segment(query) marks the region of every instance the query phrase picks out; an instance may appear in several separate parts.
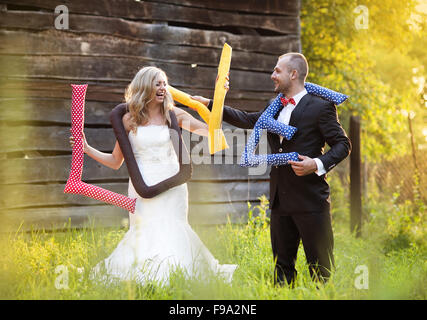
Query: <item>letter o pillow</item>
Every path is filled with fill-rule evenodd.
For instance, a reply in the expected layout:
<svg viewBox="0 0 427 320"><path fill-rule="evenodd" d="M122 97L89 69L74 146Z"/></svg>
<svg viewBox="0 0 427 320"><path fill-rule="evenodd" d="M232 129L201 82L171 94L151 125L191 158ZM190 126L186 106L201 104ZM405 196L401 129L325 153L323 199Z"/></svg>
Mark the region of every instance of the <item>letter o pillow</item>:
<svg viewBox="0 0 427 320"><path fill-rule="evenodd" d="M115 107L110 114L110 119L111 123L125 160L128 170L129 175L136 192L143 198L151 198L171 188L184 183L190 179L192 174L192 167L190 157L184 143L183 144L181 133L175 113L170 111L171 124L169 126L172 142L179 161L179 172L173 176L152 186L148 186L143 179L137 163L127 134L123 124L122 119L127 111L127 104L123 103Z"/></svg>

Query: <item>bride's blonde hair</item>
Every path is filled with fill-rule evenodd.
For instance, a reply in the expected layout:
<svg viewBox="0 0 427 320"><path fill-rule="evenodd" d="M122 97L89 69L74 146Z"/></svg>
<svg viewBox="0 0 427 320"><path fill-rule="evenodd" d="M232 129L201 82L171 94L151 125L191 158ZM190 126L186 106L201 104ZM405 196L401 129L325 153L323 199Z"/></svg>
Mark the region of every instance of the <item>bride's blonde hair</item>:
<svg viewBox="0 0 427 320"><path fill-rule="evenodd" d="M167 81L167 77L164 71L156 67L148 66L140 69L126 89L125 92L125 100L128 105L131 118L131 128L135 133L137 125L145 125L148 121L147 106L155 96L155 81L158 75L163 74ZM161 112L170 125L171 120L168 111L172 109L174 105L172 96L166 87L165 96L163 103L163 108L161 108Z"/></svg>

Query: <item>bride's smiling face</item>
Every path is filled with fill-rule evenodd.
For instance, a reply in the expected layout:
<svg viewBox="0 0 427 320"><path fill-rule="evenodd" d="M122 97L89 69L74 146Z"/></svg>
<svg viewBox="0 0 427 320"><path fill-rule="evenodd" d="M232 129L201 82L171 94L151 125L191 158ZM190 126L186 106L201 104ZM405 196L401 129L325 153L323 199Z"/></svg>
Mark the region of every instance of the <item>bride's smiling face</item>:
<svg viewBox="0 0 427 320"><path fill-rule="evenodd" d="M153 91L152 93L153 97L152 101L153 101L157 104L163 104L165 97L166 94L167 80L164 74L163 73L159 73L154 80L153 85Z"/></svg>

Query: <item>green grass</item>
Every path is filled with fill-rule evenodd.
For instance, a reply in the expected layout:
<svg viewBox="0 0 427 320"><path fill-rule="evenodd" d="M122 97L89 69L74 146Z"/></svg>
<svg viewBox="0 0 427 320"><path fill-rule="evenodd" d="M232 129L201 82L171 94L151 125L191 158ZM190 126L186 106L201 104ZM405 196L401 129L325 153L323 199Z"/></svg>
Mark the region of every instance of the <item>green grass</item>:
<svg viewBox="0 0 427 320"><path fill-rule="evenodd" d="M338 223L334 223L336 268L329 282L319 287L311 281L306 263L302 244L299 249L297 264L298 276L296 288L278 287L273 286L273 274L274 264L271 250L269 230L269 220L265 213L265 206L249 209L249 222L244 225L229 224L217 227L193 227L213 254L221 263L238 264L232 284L227 284L214 277L208 283L197 279L187 280L178 272L173 275L169 286L161 286L154 283L149 285L141 286L133 282L122 281L108 286L89 280L89 272L95 264L109 255L127 231L122 228L112 229L88 228L81 230L73 229L52 233L43 231L23 232L3 234L0 243L0 299L225 299L426 299L427 269L427 252L424 244L416 241L405 242L402 246L389 247L390 237L381 221L385 223L386 219L373 220L364 225L362 238L356 239L348 230L348 225L345 219L337 219ZM359 265L367 266L369 274L369 289L357 289L354 284L358 275L354 272ZM61 266L68 269L68 288L60 288L65 283Z"/></svg>

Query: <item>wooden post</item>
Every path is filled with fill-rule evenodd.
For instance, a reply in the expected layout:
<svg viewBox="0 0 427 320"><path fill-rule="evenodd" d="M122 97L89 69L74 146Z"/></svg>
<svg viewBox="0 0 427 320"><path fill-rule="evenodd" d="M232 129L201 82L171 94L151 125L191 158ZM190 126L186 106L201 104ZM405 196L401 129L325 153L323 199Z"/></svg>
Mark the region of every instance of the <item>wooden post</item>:
<svg viewBox="0 0 427 320"><path fill-rule="evenodd" d="M415 187L414 191L417 191L422 200L425 201L424 194L421 187L419 186L422 186L421 176L421 172L420 172L416 155L416 150L417 150L415 142L415 139L412 126L411 112L409 110L408 115L408 121L410 136L411 141L412 155L414 166L414 180L415 178L419 181L418 182L414 187Z"/></svg>
<svg viewBox="0 0 427 320"><path fill-rule="evenodd" d="M414 167L417 173L419 172L418 163L417 165L416 150L414 136L412 126L411 116L410 113L412 112L408 112L408 121L410 136L411 142L412 154L414 165Z"/></svg>
<svg viewBox="0 0 427 320"><path fill-rule="evenodd" d="M357 238L361 236L362 212L361 189L361 165L360 142L360 118L357 116L351 116L350 121L350 138L352 145L352 151L350 157L350 227L352 232L355 232Z"/></svg>

